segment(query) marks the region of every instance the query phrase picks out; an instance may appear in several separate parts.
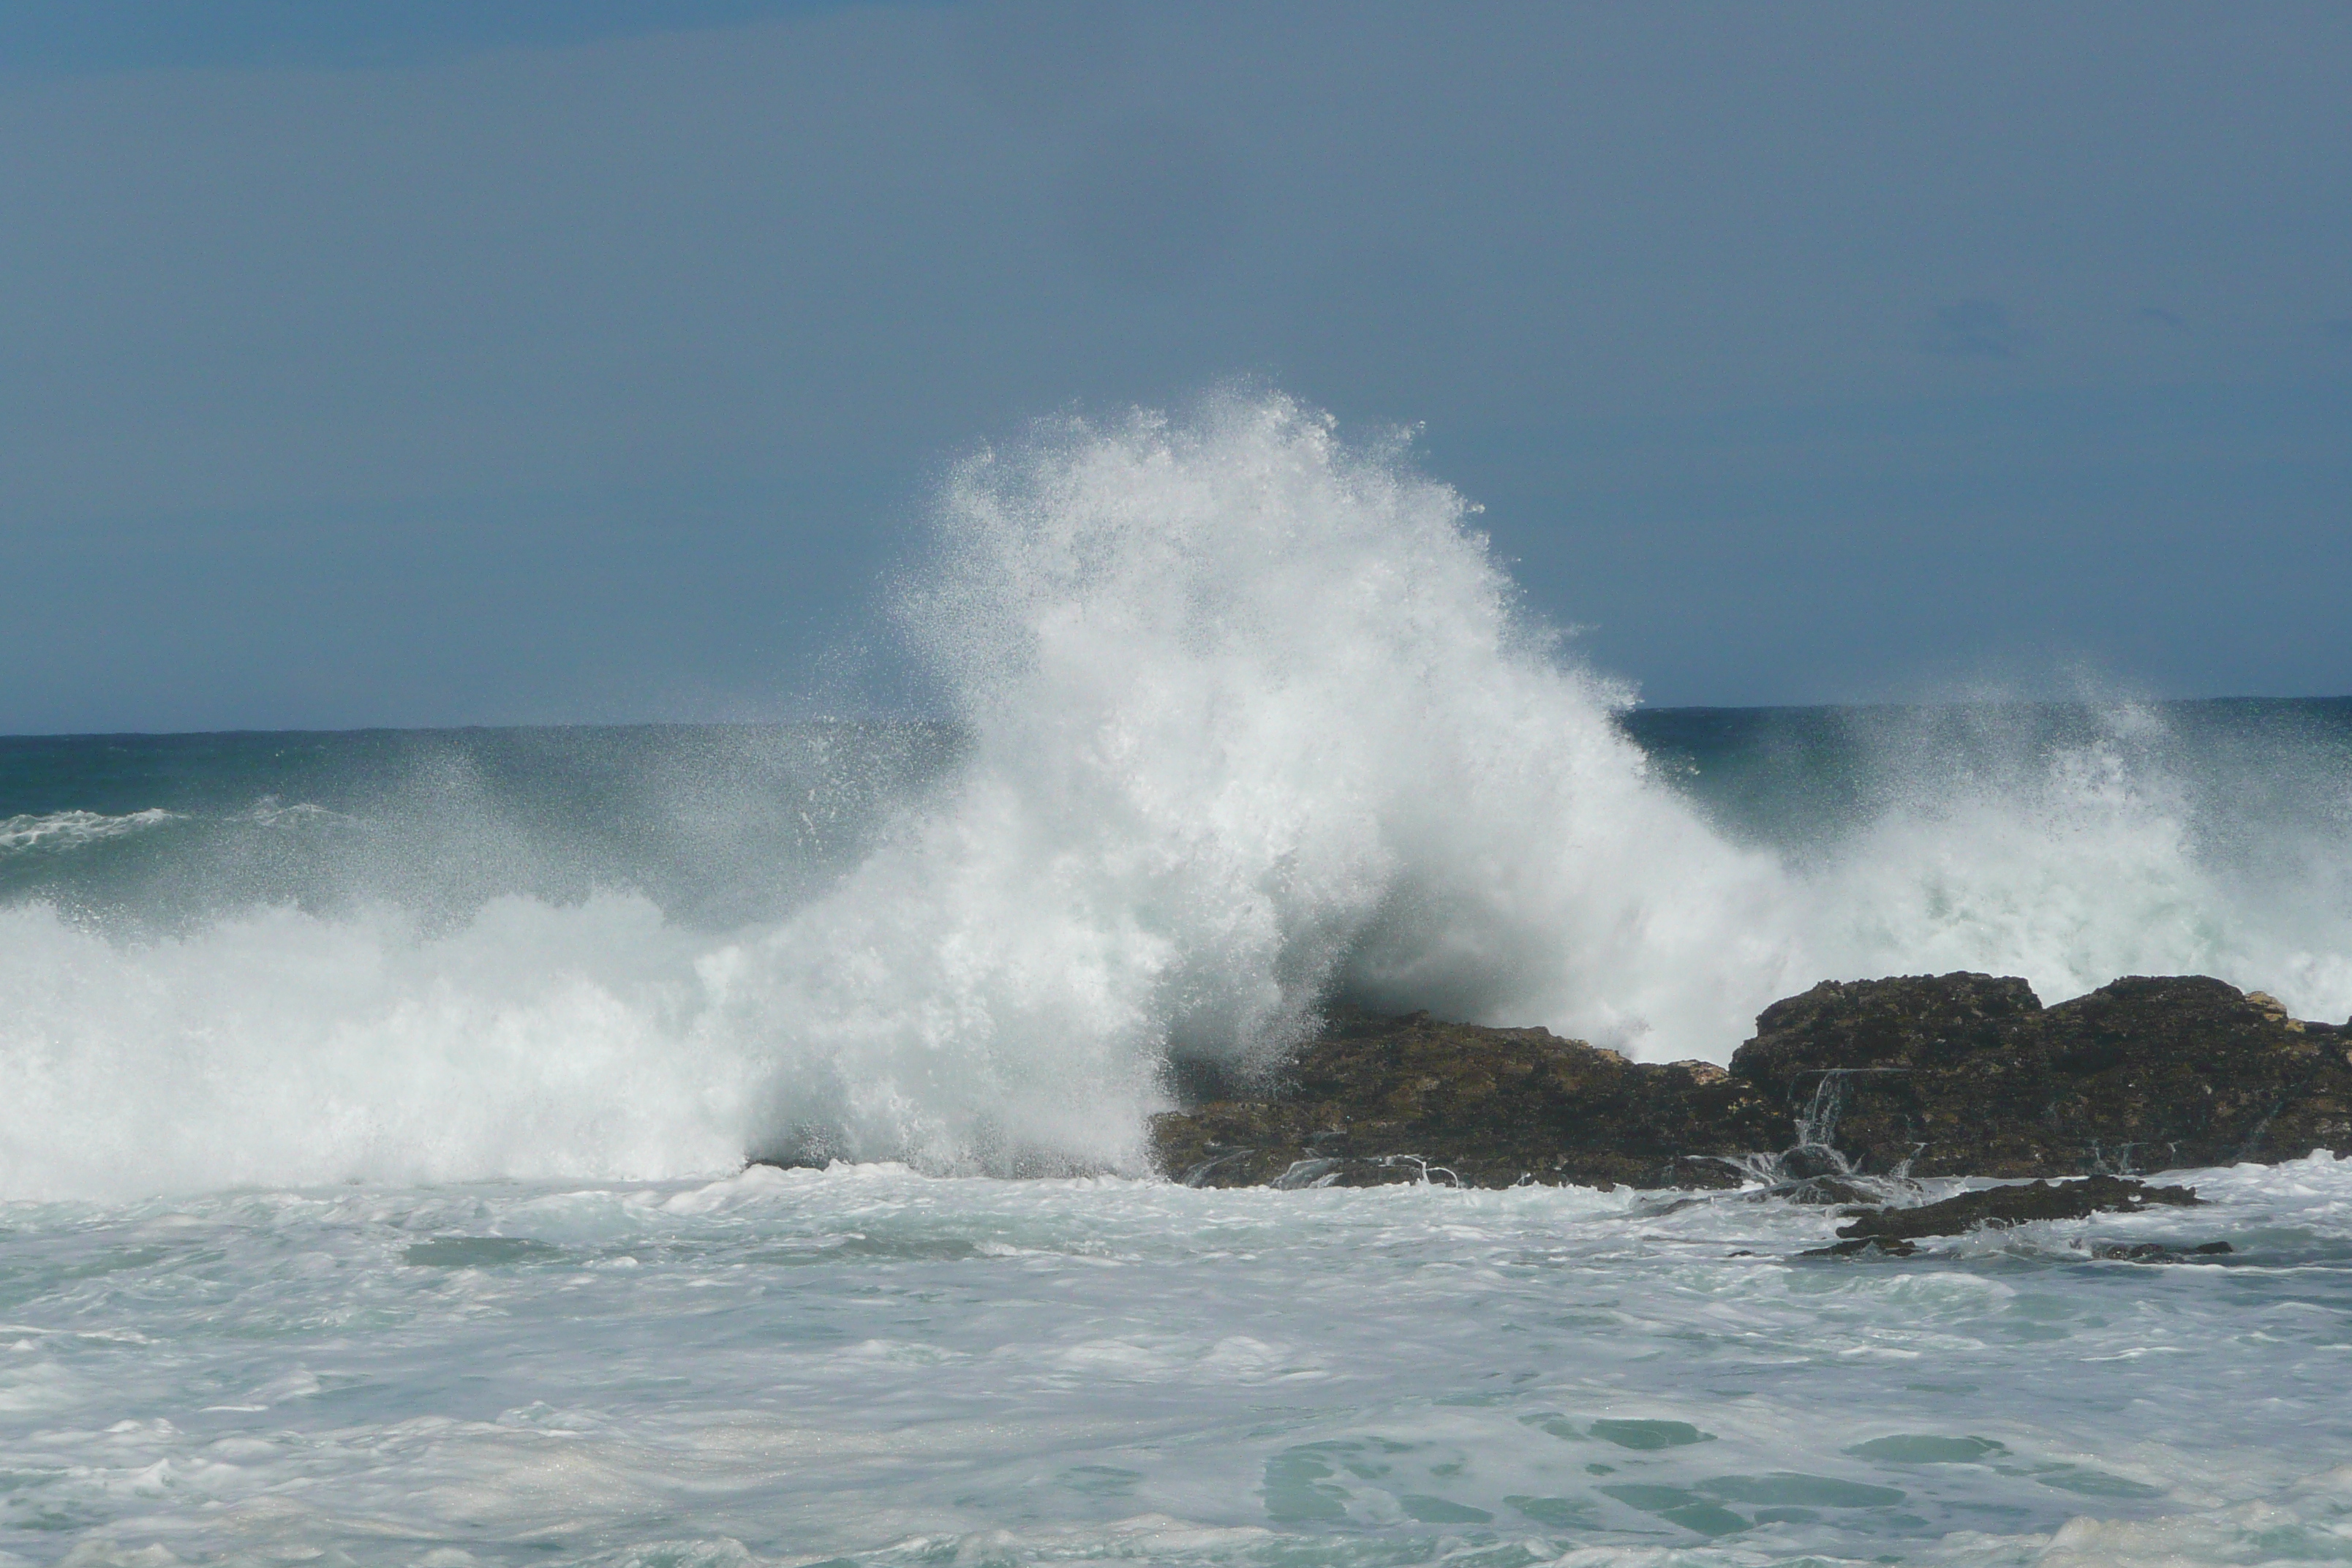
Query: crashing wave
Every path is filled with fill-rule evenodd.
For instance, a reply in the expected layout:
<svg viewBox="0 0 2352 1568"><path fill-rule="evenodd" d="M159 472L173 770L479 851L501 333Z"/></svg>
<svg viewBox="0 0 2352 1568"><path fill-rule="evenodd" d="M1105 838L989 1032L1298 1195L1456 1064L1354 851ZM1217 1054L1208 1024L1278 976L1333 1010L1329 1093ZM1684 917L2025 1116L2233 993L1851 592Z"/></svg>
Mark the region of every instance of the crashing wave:
<svg viewBox="0 0 2352 1568"><path fill-rule="evenodd" d="M1927 755L1879 808L1799 861L1723 832L1623 732L1629 689L1591 672L1528 616L1459 494L1416 471L1398 441L1351 447L1315 411L1266 395L1223 399L1186 421L1154 414L1049 425L1021 448L973 456L943 489L934 552L909 574L900 620L963 736L957 772L901 805L864 860L787 917L712 940L620 893L566 906L506 897L455 928L380 910L346 919L251 910L172 940L120 945L35 906L0 912L0 1194L65 1193L266 1182L701 1173L751 1154L908 1161L932 1170L1143 1169L1145 1117L1164 1104L1171 1058L1248 1068L1281 1054L1332 1001L1494 1024L1538 1024L1645 1058L1728 1058L1761 1005L1825 978L1970 969L2021 975L2055 1000L2127 973L2208 973L2275 994L2300 1017L2352 1012L2352 874L2340 833L2275 846L2258 865L2216 856L2216 818L2173 774L2158 720L2118 708L2089 740L1995 767Z"/></svg>

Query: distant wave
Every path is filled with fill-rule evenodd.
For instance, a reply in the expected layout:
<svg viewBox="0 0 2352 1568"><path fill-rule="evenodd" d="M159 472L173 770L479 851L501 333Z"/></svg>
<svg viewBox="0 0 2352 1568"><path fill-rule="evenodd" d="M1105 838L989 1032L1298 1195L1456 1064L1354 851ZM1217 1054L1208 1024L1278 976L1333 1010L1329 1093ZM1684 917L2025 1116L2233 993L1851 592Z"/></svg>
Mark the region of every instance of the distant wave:
<svg viewBox="0 0 2352 1568"><path fill-rule="evenodd" d="M356 824L362 819L310 802L282 803L276 795L267 795L233 820L266 827L291 827Z"/></svg>
<svg viewBox="0 0 2352 1568"><path fill-rule="evenodd" d="M106 814L79 809L0 817L0 856L25 853L58 853L128 837L171 823L197 821L189 813L151 808L130 813ZM245 811L219 819L223 824L267 828L290 828L358 824L360 819L310 802L282 803L275 796L264 796Z"/></svg>
<svg viewBox="0 0 2352 1568"><path fill-rule="evenodd" d="M160 809L150 809L127 814L107 815L82 810L71 810L38 815L20 815L0 819L0 855L33 851L60 851L121 837L178 819L178 814Z"/></svg>

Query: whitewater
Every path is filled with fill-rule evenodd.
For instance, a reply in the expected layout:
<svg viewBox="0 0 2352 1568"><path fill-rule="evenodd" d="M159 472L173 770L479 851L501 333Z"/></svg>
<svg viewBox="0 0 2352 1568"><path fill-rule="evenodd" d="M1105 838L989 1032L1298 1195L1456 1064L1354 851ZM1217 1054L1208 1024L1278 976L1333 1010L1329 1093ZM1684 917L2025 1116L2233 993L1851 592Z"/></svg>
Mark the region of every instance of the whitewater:
<svg viewBox="0 0 2352 1568"><path fill-rule="evenodd" d="M17 1196L129 1195L235 1184L714 1173L745 1158L902 1160L933 1173L1145 1173L1140 1131L1179 1058L1246 1068L1278 1058L1330 1002L1556 1030L1647 1059L1728 1058L1762 1005L1822 979L1966 969L2025 975L2052 1002L2131 973L2210 973L2331 1021L2352 1012L2352 773L2340 752L2282 807L2182 777L2150 708L2111 703L2066 744L1886 742L1917 752L1823 840L1780 846L1728 832L1625 732L1629 689L1592 673L1529 616L1457 492L1415 471L1400 440L1350 448L1323 417L1280 398L1234 398L1184 424L1147 413L1105 427L1068 421L962 464L940 500L934 544L896 595L900 627L962 742L957 756L844 827L856 852L740 922L681 918L638 882L551 897L518 880L426 919L397 879L338 910L255 899L129 939L47 896L0 908L0 1190ZM10 817L5 854L169 830L153 803L136 813ZM411 847L412 858L499 859L492 823Z"/></svg>
<svg viewBox="0 0 2352 1568"><path fill-rule="evenodd" d="M1650 713L1528 610L1463 496L1419 469L1404 435L1350 440L1312 408L1253 394L1170 415L1056 420L956 467L890 605L929 715L770 727L428 736L68 738L0 744L0 1562L1285 1563L2249 1563L2352 1559L2352 1448L2336 1405L2352 1342L2352 1170L2328 1158L2193 1175L2212 1206L1981 1236L1904 1266L1795 1260L1834 1220L1739 1194L1699 1203L1570 1189L1199 1193L1155 1178L1143 1133L1194 1068L1266 1070L1338 1004L1552 1029L1648 1059L1728 1058L1764 1005L1824 979L1967 969L2024 976L2053 1002L2128 973L2212 973L2330 1022L2352 1016L2352 726L2339 706L1974 702L1764 719ZM2161 1268L2097 1259L2095 1242L2230 1239L2226 1260Z"/></svg>

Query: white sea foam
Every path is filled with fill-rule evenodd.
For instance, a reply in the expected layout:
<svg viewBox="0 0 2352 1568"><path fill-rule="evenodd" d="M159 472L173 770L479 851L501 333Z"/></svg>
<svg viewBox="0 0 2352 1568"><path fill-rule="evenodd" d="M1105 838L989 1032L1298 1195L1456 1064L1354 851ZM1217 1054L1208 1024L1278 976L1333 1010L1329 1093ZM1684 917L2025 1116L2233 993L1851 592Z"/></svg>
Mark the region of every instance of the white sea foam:
<svg viewBox="0 0 2352 1568"><path fill-rule="evenodd" d="M694 1037L699 1003L690 949L644 900L606 895L572 909L501 899L456 931L427 936L396 910L331 921L281 909L229 920L185 937L119 945L39 906L0 910L0 1192L16 1197L189 1190L261 1183L410 1182L486 1175L658 1174L724 1169L740 1161L749 1071L719 1043Z"/></svg>
<svg viewBox="0 0 2352 1568"><path fill-rule="evenodd" d="M2343 1562L2352 1552L2342 1386L2352 1163L2191 1172L2206 1205L2032 1225L1908 1260L1797 1259L1841 1223L1834 1212L1730 1194L1681 1207L1620 1189L1197 1191L1162 1183L929 1179L901 1167L841 1167L657 1184L552 1183L233 1194L119 1206L9 1205L6 1321L0 1343L0 1549L29 1562L557 1563L1169 1564L1171 1568L1380 1568L1424 1563L1740 1568L1879 1563L2063 1568ZM2158 1266L2093 1260L2089 1244L2233 1244L2220 1261Z"/></svg>
<svg viewBox="0 0 2352 1568"><path fill-rule="evenodd" d="M266 795L257 801L236 820L268 828L311 826L331 824L352 824L359 819L311 802L285 803L274 795Z"/></svg>
<svg viewBox="0 0 2352 1568"><path fill-rule="evenodd" d="M176 815L158 808L112 816L80 809L0 817L0 856L26 851L60 851L131 835L174 819Z"/></svg>
<svg viewBox="0 0 2352 1568"><path fill-rule="evenodd" d="M933 1170L1141 1169L1140 1132L1169 1051L1244 1059L1281 1050L1331 997L1577 1034L1647 1057L1728 1056L1760 1005L1822 978L1968 968L2023 974L2051 1001L2129 973L2202 972L2272 991L2307 1017L2352 1013L2352 863L2339 828L2232 858L2214 846L2264 839L2180 786L2129 709L2092 741L1993 770L1929 758L1887 806L1801 861L1728 837L1664 782L1615 721L1628 697L1528 624L1460 498L1384 446L1351 449L1314 413L1269 396L1224 400L1187 424L1155 416L1049 428L1019 451L973 458L944 489L936 554L910 574L904 620L970 740L961 771L905 808L865 861L790 918L722 939L698 937L633 897L559 907L507 898L457 930L428 931L393 911L341 920L250 912L179 938L123 945L36 906L0 912L0 1192L47 1194L369 1177L680 1173L724 1168L746 1152L908 1159Z"/></svg>

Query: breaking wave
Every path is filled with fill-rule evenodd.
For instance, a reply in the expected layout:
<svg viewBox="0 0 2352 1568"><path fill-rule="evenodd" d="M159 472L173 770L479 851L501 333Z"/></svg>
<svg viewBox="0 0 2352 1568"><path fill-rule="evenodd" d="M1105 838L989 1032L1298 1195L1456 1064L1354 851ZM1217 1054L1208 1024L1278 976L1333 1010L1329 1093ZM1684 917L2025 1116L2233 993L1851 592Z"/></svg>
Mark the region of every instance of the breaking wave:
<svg viewBox="0 0 2352 1568"><path fill-rule="evenodd" d="M1648 1057L1728 1057L1761 1005L1822 978L1969 968L2024 974L2051 1000L2128 973L2203 972L2273 991L2304 1016L2352 1012L2352 881L2341 774L2322 774L2291 822L2266 823L2185 779L2154 711L2118 705L2061 747L1927 751L1889 768L1896 786L1822 842L1780 846L1727 830L1626 736L1630 689L1589 670L1527 615L1460 495L1413 468L1399 441L1350 447L1314 411L1272 395L1224 399L1186 422L1154 414L1048 426L1017 450L976 454L943 487L935 547L899 597L903 630L966 738L961 764L898 805L860 861L788 914L715 938L687 930L642 896L496 900L456 929L425 931L390 910L329 920L282 910L241 915L174 938L124 944L32 904L0 913L0 1191L15 1195L257 1182L693 1173L758 1155L907 1159L939 1169L1135 1168L1172 1058L1260 1065L1296 1041L1332 1000L1550 1027Z"/></svg>

